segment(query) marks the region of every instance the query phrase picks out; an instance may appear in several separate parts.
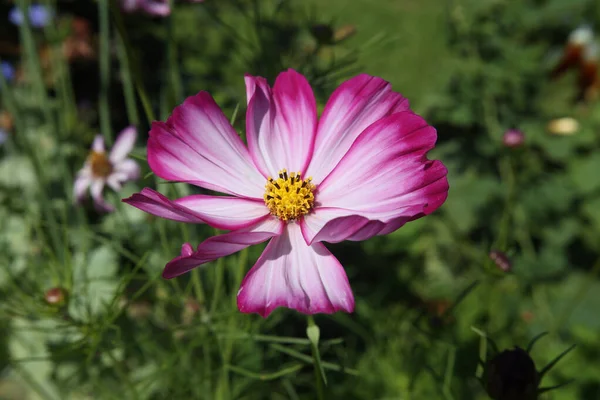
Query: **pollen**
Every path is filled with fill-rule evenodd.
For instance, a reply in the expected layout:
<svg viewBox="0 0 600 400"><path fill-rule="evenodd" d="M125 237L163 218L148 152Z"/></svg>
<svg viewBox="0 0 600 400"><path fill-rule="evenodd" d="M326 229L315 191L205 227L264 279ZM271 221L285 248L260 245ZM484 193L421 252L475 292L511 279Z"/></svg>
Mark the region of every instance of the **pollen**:
<svg viewBox="0 0 600 400"><path fill-rule="evenodd" d="M278 173L278 178L276 179L269 177L265 187L266 191L264 197L265 204L270 210L271 214L286 222L296 220L307 213L313 208L314 202L314 192L315 186L311 182L311 176L303 180L300 172L296 173L295 172L287 173L285 168Z"/></svg>
<svg viewBox="0 0 600 400"><path fill-rule="evenodd" d="M107 178L111 174L113 170L113 165L107 157L105 152L98 152L92 151L88 157L88 161L91 167L92 174L98 178Z"/></svg>

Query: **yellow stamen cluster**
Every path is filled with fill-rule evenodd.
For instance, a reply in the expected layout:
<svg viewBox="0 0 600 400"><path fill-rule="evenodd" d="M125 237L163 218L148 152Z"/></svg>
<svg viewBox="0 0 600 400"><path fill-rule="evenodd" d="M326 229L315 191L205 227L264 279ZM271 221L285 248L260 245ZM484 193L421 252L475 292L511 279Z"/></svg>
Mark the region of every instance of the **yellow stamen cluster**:
<svg viewBox="0 0 600 400"><path fill-rule="evenodd" d="M312 209L314 202L314 192L315 186L311 182L312 177L302 180L300 173L291 172L288 176L288 172L284 169L279 172L277 180L269 177L265 187L266 191L264 196L264 200L272 215L276 216L283 221L288 221L295 220L306 214Z"/></svg>
<svg viewBox="0 0 600 400"><path fill-rule="evenodd" d="M104 152L98 152L92 151L88 157L88 161L91 167L92 173L95 177L101 178L105 178L109 176L112 172L113 168L112 164Z"/></svg>

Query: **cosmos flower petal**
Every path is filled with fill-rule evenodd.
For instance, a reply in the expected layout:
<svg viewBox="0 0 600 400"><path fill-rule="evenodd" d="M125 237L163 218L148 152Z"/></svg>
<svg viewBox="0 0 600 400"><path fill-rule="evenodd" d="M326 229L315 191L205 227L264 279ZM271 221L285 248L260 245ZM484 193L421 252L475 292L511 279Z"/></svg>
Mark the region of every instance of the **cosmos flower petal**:
<svg viewBox="0 0 600 400"><path fill-rule="evenodd" d="M146 0L142 5L142 9L148 14L154 16L168 16L171 12L171 8L169 4L168 0Z"/></svg>
<svg viewBox="0 0 600 400"><path fill-rule="evenodd" d="M250 227L238 230L225 234L211 237L200 244L195 252L191 253L187 250L167 264L163 272L162 276L167 279L173 278L187 272L196 267L219 258L232 254L252 245L261 243L273 237L281 234L283 229L283 223L276 218L268 217L264 217L261 221Z"/></svg>
<svg viewBox="0 0 600 400"><path fill-rule="evenodd" d="M134 180L140 177L140 170L139 166L135 160L131 159L125 159L114 166L114 173L119 175L119 181Z"/></svg>
<svg viewBox="0 0 600 400"><path fill-rule="evenodd" d="M74 185L74 189L73 193L74 197L77 202L81 202L85 197L87 190L91 183L91 178L90 173L88 169L84 168L77 176Z"/></svg>
<svg viewBox="0 0 600 400"><path fill-rule="evenodd" d="M103 197L103 190L106 183L102 180L92 180L90 188L91 195L94 202L94 205L97 210L101 212L110 212L114 211L114 207L110 204L106 203Z"/></svg>
<svg viewBox="0 0 600 400"><path fill-rule="evenodd" d="M133 148L136 140L137 134L137 129L133 126L129 126L122 131L117 138L110 152L109 159L114 165L124 160Z"/></svg>
<svg viewBox="0 0 600 400"><path fill-rule="evenodd" d="M411 216L404 216L393 219L386 223L376 220L371 220L357 215L341 216L338 215L348 215L348 210L334 209L319 209L310 215L304 218L301 224L303 235L307 244L323 241L333 243L335 243L347 240L352 241L363 241L377 235L384 235L395 231L407 222L408 222L424 215L416 212Z"/></svg>
<svg viewBox="0 0 600 400"><path fill-rule="evenodd" d="M348 210L333 208L317 208L311 213L303 218L300 224L304 239L308 246L316 242L324 241L332 243L340 242L352 236L370 222L367 218L357 215L350 215Z"/></svg>
<svg viewBox="0 0 600 400"><path fill-rule="evenodd" d="M96 152L97 153L103 153L105 152L105 148L104 139L102 135L96 135L92 144L92 151Z"/></svg>
<svg viewBox="0 0 600 400"><path fill-rule="evenodd" d="M339 262L325 247L322 243L316 243L311 246L305 244L299 225L291 223L287 225L282 235L272 239L257 262L244 279L239 290L237 300L239 311L246 313L257 313L264 317L268 316L276 307L287 307L305 314L325 313L329 314L338 311L352 312L354 308L354 298L345 271Z"/></svg>
<svg viewBox="0 0 600 400"><path fill-rule="evenodd" d="M112 189L117 192L119 192L122 188L122 183L123 179L120 179L124 176L117 174L113 174L106 179L106 184Z"/></svg>
<svg viewBox="0 0 600 400"><path fill-rule="evenodd" d="M158 217L189 223L206 223L218 229L235 230L249 227L263 219L269 212L263 202L248 199L226 196L191 195L172 201L161 194L149 188L145 188L140 192L122 201Z"/></svg>
<svg viewBox="0 0 600 400"><path fill-rule="evenodd" d="M272 90L264 78L249 76L245 77L248 99L248 110L246 116L248 147L257 166L265 176L276 176L279 171L285 168L291 172L304 172L312 154L317 123L316 101L311 87L304 76L291 69L278 75Z"/></svg>
<svg viewBox="0 0 600 400"><path fill-rule="evenodd" d="M161 194L149 188L145 188L139 193L134 193L131 197L121 200L124 202L150 214L163 218L188 223L204 223L204 220L197 214L193 211L172 201Z"/></svg>
<svg viewBox="0 0 600 400"><path fill-rule="evenodd" d="M155 174L164 179L174 181L185 181L212 190L244 197L263 199L265 179L257 170L245 146L225 116L208 93L201 92L195 96L190 97L181 105L176 108L166 123L153 122L148 143L148 163Z"/></svg>
<svg viewBox="0 0 600 400"><path fill-rule="evenodd" d="M174 201L177 204L187 208L197 213L208 224L218 229L235 230L245 228L258 222L270 213L263 200L255 200L226 196L191 195Z"/></svg>
<svg viewBox="0 0 600 400"><path fill-rule="evenodd" d="M316 136L312 160L306 172L306 176L312 176L314 182L320 182L328 175L343 157L357 137L368 127L375 122L392 114L409 110L408 100L398 93L393 92L389 83L380 78L361 74L341 84L333 93L326 105L320 119Z"/></svg>
<svg viewBox="0 0 600 400"><path fill-rule="evenodd" d="M370 235L388 233L398 228L407 222L435 211L446 199L448 190L447 169L438 161L426 160L426 154L434 145L436 138L436 131L426 124L424 120L411 112L393 114L375 123L359 136L349 151L332 172L319 186L318 199L324 209L305 216L303 223L304 236L308 243L318 240L325 240L335 242L352 238L357 239L366 239ZM362 232L350 229L339 229L342 222L351 226L351 221L334 221L335 219L349 216L360 216L372 221L379 221L385 225L372 224ZM320 231L327 228L321 235L321 239L316 239ZM377 233L377 226L381 226L381 230Z"/></svg>
<svg viewBox="0 0 600 400"><path fill-rule="evenodd" d="M176 221L199 224L206 223L215 228L220 229L235 230L247 228L259 222L270 212L262 202L237 197L223 196L192 195L175 200L171 200L156 191L149 188L145 188L140 192L122 201L157 217L169 219Z"/></svg>

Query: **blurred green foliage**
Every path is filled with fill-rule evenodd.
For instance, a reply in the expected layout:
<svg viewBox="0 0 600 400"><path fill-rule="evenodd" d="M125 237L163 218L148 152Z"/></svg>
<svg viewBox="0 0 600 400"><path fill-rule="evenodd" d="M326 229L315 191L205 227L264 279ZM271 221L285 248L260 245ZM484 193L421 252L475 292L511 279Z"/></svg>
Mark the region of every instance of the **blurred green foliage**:
<svg viewBox="0 0 600 400"><path fill-rule="evenodd" d="M165 263L178 253L182 242L198 243L215 231L153 218L118 201L145 186L155 186L170 198L191 194L195 188L181 184L163 184L150 175L107 197L118 209L111 215L99 215L90 207L73 207L72 180L102 122L98 110L98 92L107 92L112 136L129 123L137 124L141 138L134 153L146 175L145 142L150 114L162 120L187 96L207 89L243 133L245 98L242 78L245 71L272 79L284 68L295 68L309 77L321 109L337 84L359 71L388 79L438 131L438 146L429 157L441 159L449 170L450 192L447 202L435 214L410 223L394 233L362 243L344 243L328 246L345 266L356 298L356 313L315 317L320 331L318 347L327 381L325 399L487 399L478 379L482 339L472 328L485 332L502 349L525 345L540 332L549 332L530 353L539 370L572 344L579 345L544 377L542 387L574 382L542 396L555 400L600 398L600 315L600 103L577 101L577 75L572 71L555 80L548 78L571 31L582 23L600 24L600 4L591 0L453 0L261 1L235 0L189 4L178 1L170 18L118 14L110 22L109 75L103 88L97 58L68 61L62 51L74 15L89 22L93 47L101 39L98 9L105 1L45 1L57 10L57 22L37 32L0 23L0 58L17 64L24 75L15 82L1 81L0 107L15 119L11 137L0 150L0 398L14 399L316 399L312 351L304 316L282 309L266 319L237 312L235 297L241 277L262 251L260 245L168 282L159 277ZM551 135L547 124L559 116L576 118L580 127L574 135ZM502 134L511 127L525 133L525 145L512 150L502 145ZM509 273L501 271L487 255L493 249L505 252L513 265ZM44 293L57 286L67 293L65 305L48 304ZM37 50L45 45L51 55L46 65ZM6 14L12 5L2 2L0 12ZM34 47L26 46L30 34Z"/></svg>

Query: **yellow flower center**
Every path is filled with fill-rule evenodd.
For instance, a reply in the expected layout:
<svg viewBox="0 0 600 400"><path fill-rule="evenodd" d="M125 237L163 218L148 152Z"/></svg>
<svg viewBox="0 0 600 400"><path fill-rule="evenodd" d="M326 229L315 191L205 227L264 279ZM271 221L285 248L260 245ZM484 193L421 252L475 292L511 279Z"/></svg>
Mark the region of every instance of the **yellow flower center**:
<svg viewBox="0 0 600 400"><path fill-rule="evenodd" d="M90 164L93 175L98 178L106 178L112 173L113 169L112 163L110 161L106 156L106 153L102 152L98 152L92 151L88 157L88 161Z"/></svg>
<svg viewBox="0 0 600 400"><path fill-rule="evenodd" d="M295 220L309 212L312 208L314 204L314 192L315 186L311 182L311 177L304 180L301 178L301 174L292 172L288 175L286 168L279 172L277 180L269 177L265 187L266 191L264 197L265 204L273 215L284 221Z"/></svg>

